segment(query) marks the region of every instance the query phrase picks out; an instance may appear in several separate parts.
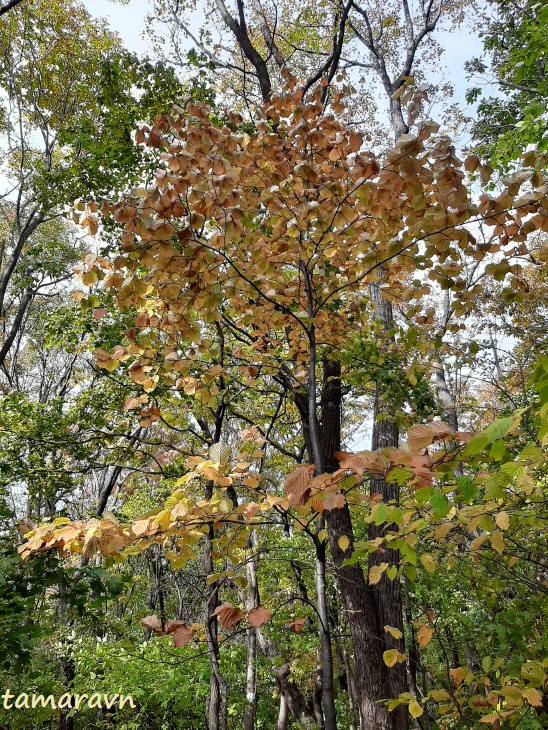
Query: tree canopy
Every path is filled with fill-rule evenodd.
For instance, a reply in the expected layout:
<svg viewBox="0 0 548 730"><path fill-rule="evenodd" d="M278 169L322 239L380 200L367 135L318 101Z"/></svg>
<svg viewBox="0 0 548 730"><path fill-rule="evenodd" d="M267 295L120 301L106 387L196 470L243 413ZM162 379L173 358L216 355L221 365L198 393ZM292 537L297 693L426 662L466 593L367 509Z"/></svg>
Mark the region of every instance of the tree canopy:
<svg viewBox="0 0 548 730"><path fill-rule="evenodd" d="M547 577L546 567L548 404L547 308L548 184L542 109L544 6L496 4L494 20L472 5L313 3L295 9L280 3L217 3L200 10L182 3L150 1L156 24L166 32L159 60L138 57L80 2L26 0L0 8L2 183L0 238L0 622L3 634L1 722L5 728L208 730L292 730L523 729L548 728ZM443 49L443 27L464 28L472 11L485 43L485 59L470 62L469 72L493 75L503 91L465 112L472 117L464 145L430 117L439 88L429 84L429 64ZM380 101L364 96L366 73L373 74Z"/></svg>

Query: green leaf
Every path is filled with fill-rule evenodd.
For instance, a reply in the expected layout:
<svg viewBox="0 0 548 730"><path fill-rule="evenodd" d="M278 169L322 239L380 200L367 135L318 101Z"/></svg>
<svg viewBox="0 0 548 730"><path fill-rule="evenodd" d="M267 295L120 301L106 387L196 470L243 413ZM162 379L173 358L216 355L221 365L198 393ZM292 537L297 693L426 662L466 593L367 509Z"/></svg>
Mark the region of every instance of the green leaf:
<svg viewBox="0 0 548 730"><path fill-rule="evenodd" d="M459 497L463 502L468 503L472 501L476 496L478 492L478 488L470 478L466 476L458 476L456 479Z"/></svg>
<svg viewBox="0 0 548 730"><path fill-rule="evenodd" d="M433 491L431 495L429 500L432 507L434 511L434 518L441 518L446 516L450 510L451 506L448 499L441 491L437 486Z"/></svg>

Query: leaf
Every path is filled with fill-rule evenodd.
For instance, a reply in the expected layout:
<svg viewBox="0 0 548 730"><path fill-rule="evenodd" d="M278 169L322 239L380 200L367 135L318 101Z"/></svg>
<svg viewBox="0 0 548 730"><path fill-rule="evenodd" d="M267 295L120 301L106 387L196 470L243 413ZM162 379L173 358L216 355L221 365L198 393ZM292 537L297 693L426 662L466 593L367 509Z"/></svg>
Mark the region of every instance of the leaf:
<svg viewBox="0 0 548 730"><path fill-rule="evenodd" d="M192 638L192 633L186 625L182 625L172 632L172 640L175 648L186 646Z"/></svg>
<svg viewBox="0 0 548 730"><path fill-rule="evenodd" d="M423 554L419 557L421 562L425 568L429 573L434 573L437 567L437 563L435 559L432 555L428 554Z"/></svg>
<svg viewBox="0 0 548 730"><path fill-rule="evenodd" d="M528 688L523 691L523 696L531 706L538 707L543 707L543 700L541 692L536 689L532 688Z"/></svg>
<svg viewBox="0 0 548 730"><path fill-rule="evenodd" d="M429 695L434 701L439 702L446 700L451 698L451 696L446 690L442 689L440 690L431 690Z"/></svg>
<svg viewBox="0 0 548 730"><path fill-rule="evenodd" d="M451 428L447 423L440 421L434 421L429 424L412 426L408 432L407 439L412 449L421 450L428 447L436 440L443 440L452 434Z"/></svg>
<svg viewBox="0 0 548 730"><path fill-rule="evenodd" d="M413 718L418 718L423 714L424 710L419 704L416 699L412 699L408 706L409 712Z"/></svg>
<svg viewBox="0 0 548 730"><path fill-rule="evenodd" d="M466 669L462 667L459 667L454 669L450 669L449 672L456 686L459 686L463 681L466 675Z"/></svg>
<svg viewBox="0 0 548 730"><path fill-rule="evenodd" d="M421 624L418 631L417 638L419 646L424 648L430 643L434 632L433 628L428 626L424 624Z"/></svg>
<svg viewBox="0 0 548 730"><path fill-rule="evenodd" d="M510 416L498 420L492 423L486 428L484 432L488 439L491 443L503 437L508 431L512 425L514 419Z"/></svg>
<svg viewBox="0 0 548 730"><path fill-rule="evenodd" d="M340 509L344 507L346 503L346 499L344 495L340 493L328 493L325 498L324 503L324 509L329 511L335 509Z"/></svg>
<svg viewBox="0 0 548 730"><path fill-rule="evenodd" d="M314 465L305 465L298 467L287 476L284 482L284 487L288 495L297 495L296 500L300 499L303 494L307 489L310 490L310 483L312 475L315 469Z"/></svg>
<svg viewBox="0 0 548 730"><path fill-rule="evenodd" d="M472 501L476 496L478 492L478 488L470 478L466 476L457 476L456 481L459 496L463 502L467 503Z"/></svg>
<svg viewBox="0 0 548 730"><path fill-rule="evenodd" d="M510 525L509 516L507 512L503 511L495 515L495 521L498 527L502 530L507 530Z"/></svg>
<svg viewBox="0 0 548 730"><path fill-rule="evenodd" d="M396 649L386 650L383 654L383 660L385 664L389 667L393 666L397 663L398 659L399 651Z"/></svg>
<svg viewBox="0 0 548 730"><path fill-rule="evenodd" d="M153 615L142 618L140 622L143 627L147 629L151 630L158 636L163 635L162 625L161 621L157 616Z"/></svg>
<svg viewBox="0 0 548 730"><path fill-rule="evenodd" d="M490 541L493 548L498 554L502 554L504 552L505 546L504 538L502 533L498 530L491 533L490 537Z"/></svg>
<svg viewBox="0 0 548 730"><path fill-rule="evenodd" d="M441 491L437 486L432 492L429 499L431 505L434 511L434 517L439 518L445 517L448 513L451 507L449 502L447 498Z"/></svg>
<svg viewBox="0 0 548 730"><path fill-rule="evenodd" d="M248 621L250 626L255 627L259 627L263 625L269 621L271 617L271 611L261 606L258 606L249 611L248 616Z"/></svg>
<svg viewBox="0 0 548 730"><path fill-rule="evenodd" d="M338 543L339 547L343 552L347 550L350 544L350 542L349 538L345 535L341 535L338 540Z"/></svg>
<svg viewBox="0 0 548 730"><path fill-rule="evenodd" d="M403 633L398 629L387 625L384 625L384 630L389 633L395 638L397 639L401 639L403 637Z"/></svg>
<svg viewBox="0 0 548 730"><path fill-rule="evenodd" d="M241 609L233 607L231 604L224 604L221 606L217 607L211 616L219 616L219 621L222 628L228 630L235 628L244 619L244 615Z"/></svg>
<svg viewBox="0 0 548 730"><path fill-rule="evenodd" d="M386 563L382 563L378 566L372 566L369 570L368 574L369 584L372 585L377 584L381 579L383 573L389 565Z"/></svg>
<svg viewBox="0 0 548 730"><path fill-rule="evenodd" d="M291 621L286 624L287 627L294 630L298 635L302 630L306 621L306 617L300 617Z"/></svg>
<svg viewBox="0 0 548 730"><path fill-rule="evenodd" d="M369 461L367 458L367 454L356 454L348 452L335 452L334 455L339 463L341 469L352 471L359 476L362 476L368 465Z"/></svg>
<svg viewBox="0 0 548 730"><path fill-rule="evenodd" d="M383 652L383 660L387 667L391 667L398 663L402 663L407 657L407 655L400 652L396 649L390 649Z"/></svg>
<svg viewBox="0 0 548 730"><path fill-rule="evenodd" d="M521 675L532 687L541 687L544 683L546 675L542 666L537 660L532 662L527 662L521 666Z"/></svg>
<svg viewBox="0 0 548 730"><path fill-rule="evenodd" d="M488 724L493 724L499 721L500 719L499 715L495 713L487 715L481 718L480 718L479 722L482 722Z"/></svg>

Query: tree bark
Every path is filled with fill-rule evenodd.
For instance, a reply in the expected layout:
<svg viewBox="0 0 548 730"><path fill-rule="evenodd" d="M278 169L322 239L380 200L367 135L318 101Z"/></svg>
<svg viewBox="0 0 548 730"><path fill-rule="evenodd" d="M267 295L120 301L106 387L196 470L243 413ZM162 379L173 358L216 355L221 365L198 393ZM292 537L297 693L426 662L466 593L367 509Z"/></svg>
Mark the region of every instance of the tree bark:
<svg viewBox="0 0 548 730"><path fill-rule="evenodd" d="M218 668L218 658L219 652L217 618L213 614L218 605L218 584L214 582L207 585L207 593L206 614L204 618L210 661L210 695L208 703L208 730L220 730L221 691ZM209 531L205 536L204 551L204 571L207 578L214 573L212 550L213 529L211 525ZM205 499L210 500L213 493L213 481L206 481Z"/></svg>

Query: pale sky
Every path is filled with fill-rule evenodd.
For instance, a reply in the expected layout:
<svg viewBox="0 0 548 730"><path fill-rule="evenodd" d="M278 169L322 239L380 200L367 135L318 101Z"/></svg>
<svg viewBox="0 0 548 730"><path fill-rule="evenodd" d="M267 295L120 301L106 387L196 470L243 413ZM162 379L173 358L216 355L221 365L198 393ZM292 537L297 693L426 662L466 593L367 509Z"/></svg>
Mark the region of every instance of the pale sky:
<svg viewBox="0 0 548 730"><path fill-rule="evenodd" d="M118 32L127 48L142 55L148 55L152 57L153 53L148 38L143 37L146 27L146 18L152 9L152 0L132 0L128 3L123 5L109 0L82 0L92 16L99 18L105 18L112 29ZM482 42L468 27L463 29L452 33L446 32L437 34L445 50L445 56L440 67L440 72L445 65L445 74L456 88L455 100L465 107L464 93L471 84L465 80L464 63L474 56L480 56L482 49ZM200 18L191 19L191 24L197 28L200 24ZM429 80L434 81L432 75L429 71Z"/></svg>

